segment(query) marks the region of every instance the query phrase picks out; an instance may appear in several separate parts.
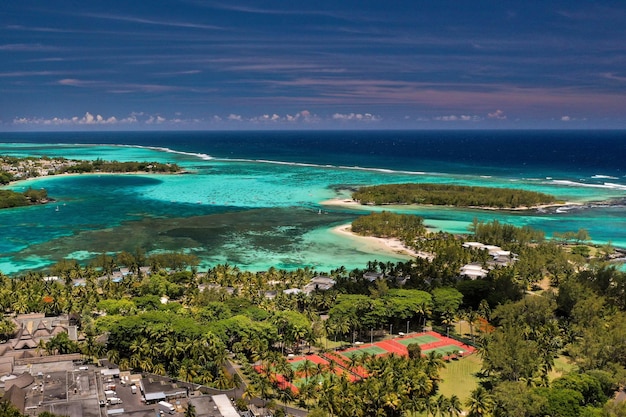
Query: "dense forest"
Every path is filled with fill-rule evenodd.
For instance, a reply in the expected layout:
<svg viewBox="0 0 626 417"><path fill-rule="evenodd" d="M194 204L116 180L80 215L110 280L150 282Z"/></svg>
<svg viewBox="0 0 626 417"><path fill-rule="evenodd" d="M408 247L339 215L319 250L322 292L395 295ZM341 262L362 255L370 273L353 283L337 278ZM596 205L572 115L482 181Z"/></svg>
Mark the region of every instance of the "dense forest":
<svg viewBox="0 0 626 417"><path fill-rule="evenodd" d="M555 197L543 193L514 189L424 183L406 183L404 184L391 184L362 187L352 194L352 198L362 204L377 205L403 205L410 204L433 205L444 205L460 207L478 207L510 209L556 203Z"/></svg>
<svg viewBox="0 0 626 417"><path fill-rule="evenodd" d="M107 357L121 368L153 373L225 389L246 381L246 394L238 403L250 396L263 398L271 408L280 410L280 403L307 408L312 416L459 416L463 410L468 416L626 416L626 405L610 401L615 391L626 383L626 275L605 261L612 249L588 245L584 233L575 234L582 240L573 245L561 240L549 240L540 232L499 223L473 222L466 237L420 231L421 219L404 219L375 215L363 221L374 231L375 223L411 225L421 232L408 235L383 229L383 234L402 237L407 245L434 256L396 263L370 262L362 268L349 271L342 267L323 273L336 281L333 288L309 293L283 291L303 287L320 272L307 268L289 271L272 268L261 272L243 271L232 265L217 265L200 273L196 257L181 253L146 254L141 250L101 255L85 266L68 259L58 263L46 273L60 278L56 281L44 280L44 272L33 272L14 277L0 276L0 306L8 315L40 311L52 316L65 313L77 317L84 339L76 343L59 334L37 348L41 354L80 352L92 359ZM393 355L380 357L356 356L350 363L318 365L306 360L294 370L287 361L287 353L325 352L351 345L353 341L385 336L388 328L415 331L432 326L477 347L482 369L470 382L478 387L466 398L441 394L442 372L451 364L438 355L422 355L412 348L408 357ZM465 239L483 241L516 253L519 259L506 265L493 265L487 251L462 247ZM489 271L484 279L468 280L459 277L459 268L467 262L479 263ZM305 374L297 393L274 380L271 370L280 370L287 379ZM0 340L7 340L16 333L15 325L6 317L0 324ZM224 365L228 360L238 363L244 374L228 374ZM355 381L348 376L364 371L369 377ZM372 281L365 278L365 272L377 272L381 278ZM328 372L341 364L349 371L343 374ZM569 363L567 370L555 370L556 361ZM115 275L120 266L129 269L129 274ZM108 334L106 343L97 342L101 334ZM584 244L588 252L571 250ZM460 322L465 323L465 332L459 331Z"/></svg>

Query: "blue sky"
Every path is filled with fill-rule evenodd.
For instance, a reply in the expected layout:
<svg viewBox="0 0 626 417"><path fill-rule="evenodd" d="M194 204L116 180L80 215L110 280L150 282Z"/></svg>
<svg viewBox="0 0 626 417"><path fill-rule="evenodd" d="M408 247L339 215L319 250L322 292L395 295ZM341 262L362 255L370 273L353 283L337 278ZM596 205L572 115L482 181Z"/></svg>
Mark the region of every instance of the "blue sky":
<svg viewBox="0 0 626 417"><path fill-rule="evenodd" d="M592 128L626 128L626 5L621 1L416 1L327 0L315 1L172 0L84 2L65 0L21 0L4 3L0 15L0 130L275 129L353 129Z"/></svg>

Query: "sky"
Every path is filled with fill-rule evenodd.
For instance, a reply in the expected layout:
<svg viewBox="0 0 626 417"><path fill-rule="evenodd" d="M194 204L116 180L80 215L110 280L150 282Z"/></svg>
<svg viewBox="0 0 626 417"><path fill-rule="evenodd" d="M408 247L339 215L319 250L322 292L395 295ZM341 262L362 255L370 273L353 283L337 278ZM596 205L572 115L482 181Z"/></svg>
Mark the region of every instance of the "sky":
<svg viewBox="0 0 626 417"><path fill-rule="evenodd" d="M0 131L62 130L307 129L516 129L549 128L574 129L626 129L626 4L621 0L516 1L454 0L321 0L315 1L281 0L166 0L132 1L21 0L4 2L0 16Z"/></svg>

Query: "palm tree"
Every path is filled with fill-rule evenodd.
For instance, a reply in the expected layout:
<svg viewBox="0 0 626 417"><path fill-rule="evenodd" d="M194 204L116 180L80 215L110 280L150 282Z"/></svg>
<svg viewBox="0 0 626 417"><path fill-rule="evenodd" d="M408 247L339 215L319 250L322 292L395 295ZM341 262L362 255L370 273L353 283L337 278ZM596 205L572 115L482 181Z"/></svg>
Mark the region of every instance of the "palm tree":
<svg viewBox="0 0 626 417"><path fill-rule="evenodd" d="M447 398L442 394L440 394L435 401L435 409L436 413L433 413L433 415L437 415L437 414L442 417L444 417L447 413L449 405L449 402Z"/></svg>
<svg viewBox="0 0 626 417"><path fill-rule="evenodd" d="M44 339L40 339L37 344L36 351L36 353L40 356L42 356L42 352L45 352L46 348L46 343Z"/></svg>
<svg viewBox="0 0 626 417"><path fill-rule="evenodd" d="M152 373L163 376L166 375L166 371L163 363L159 362L152 367Z"/></svg>
<svg viewBox="0 0 626 417"><path fill-rule="evenodd" d="M460 400L458 396L453 394L449 399L448 402L448 409L447 409L449 417L457 417L461 415L462 411L462 405Z"/></svg>
<svg viewBox="0 0 626 417"><path fill-rule="evenodd" d="M474 325L479 316L478 312L474 310L471 307L467 312L466 316L470 329L470 334L472 341L473 343L474 341Z"/></svg>
<svg viewBox="0 0 626 417"><path fill-rule="evenodd" d="M298 365L297 370L299 372L303 372L305 376L305 381L309 382L309 378L312 372L316 367L316 366L313 362L308 359L305 359L302 363Z"/></svg>
<svg viewBox="0 0 626 417"><path fill-rule="evenodd" d="M468 408L468 417L487 417L491 416L495 404L493 398L485 388L480 385L477 389L472 392L470 398L466 401L466 405Z"/></svg>
<svg viewBox="0 0 626 417"><path fill-rule="evenodd" d="M116 364L118 364L120 357L119 351L115 350L116 349L112 349L108 351L107 352L107 357L110 362Z"/></svg>

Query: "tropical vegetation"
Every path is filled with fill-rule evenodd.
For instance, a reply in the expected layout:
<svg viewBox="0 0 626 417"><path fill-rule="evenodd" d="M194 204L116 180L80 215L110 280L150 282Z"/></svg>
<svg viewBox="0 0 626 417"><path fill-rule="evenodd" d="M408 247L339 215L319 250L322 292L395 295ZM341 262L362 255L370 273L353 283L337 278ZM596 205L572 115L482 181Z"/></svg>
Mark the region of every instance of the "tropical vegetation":
<svg viewBox="0 0 626 417"><path fill-rule="evenodd" d="M79 352L93 360L106 356L122 368L170 376L185 381L226 389L245 381L245 398L260 397L271 407L288 404L309 409L312 416L456 416L463 411L472 416L624 416L624 407L610 401L615 391L626 382L626 274L605 261L611 248L592 248L584 231L575 234L595 257L585 256L561 239L547 239L541 232L494 222L473 222L467 236L425 232L419 219L375 215L362 221L371 230L378 230L378 224L415 227L416 233L380 229L386 236L397 236L408 246L431 255L397 263L370 261L364 268L349 271L342 267L323 273L336 282L330 290L287 291L301 288L320 273L309 268L288 271L273 268L260 272L243 271L232 265L217 265L200 273L197 257L183 253L146 254L142 250L100 255L86 265L69 259L59 262L46 273L59 279L44 279L44 271L10 277L0 274L0 307L8 315L41 311L47 315L69 314L77 320L84 339L76 343L61 333L38 347L40 354ZM321 366L305 359L293 370L286 356L315 350L333 355L331 350L376 337L387 337L387 329L419 331L430 325L476 346L482 363L476 387L468 398L441 394L441 372L446 363L440 355L422 355L419 348L411 347L409 356L355 356L343 364L332 360ZM517 256L508 264L494 264L487 251L462 247L466 239L499 245ZM484 279L460 279L459 268L467 262L476 262L489 271ZM5 341L15 334L15 324L7 317L0 324L0 338ZM555 375L556 357L571 362L572 370ZM226 361L238 362L243 374L229 373ZM296 391L278 382L277 373L298 386ZM456 330L459 323L465 323L465 332Z"/></svg>

